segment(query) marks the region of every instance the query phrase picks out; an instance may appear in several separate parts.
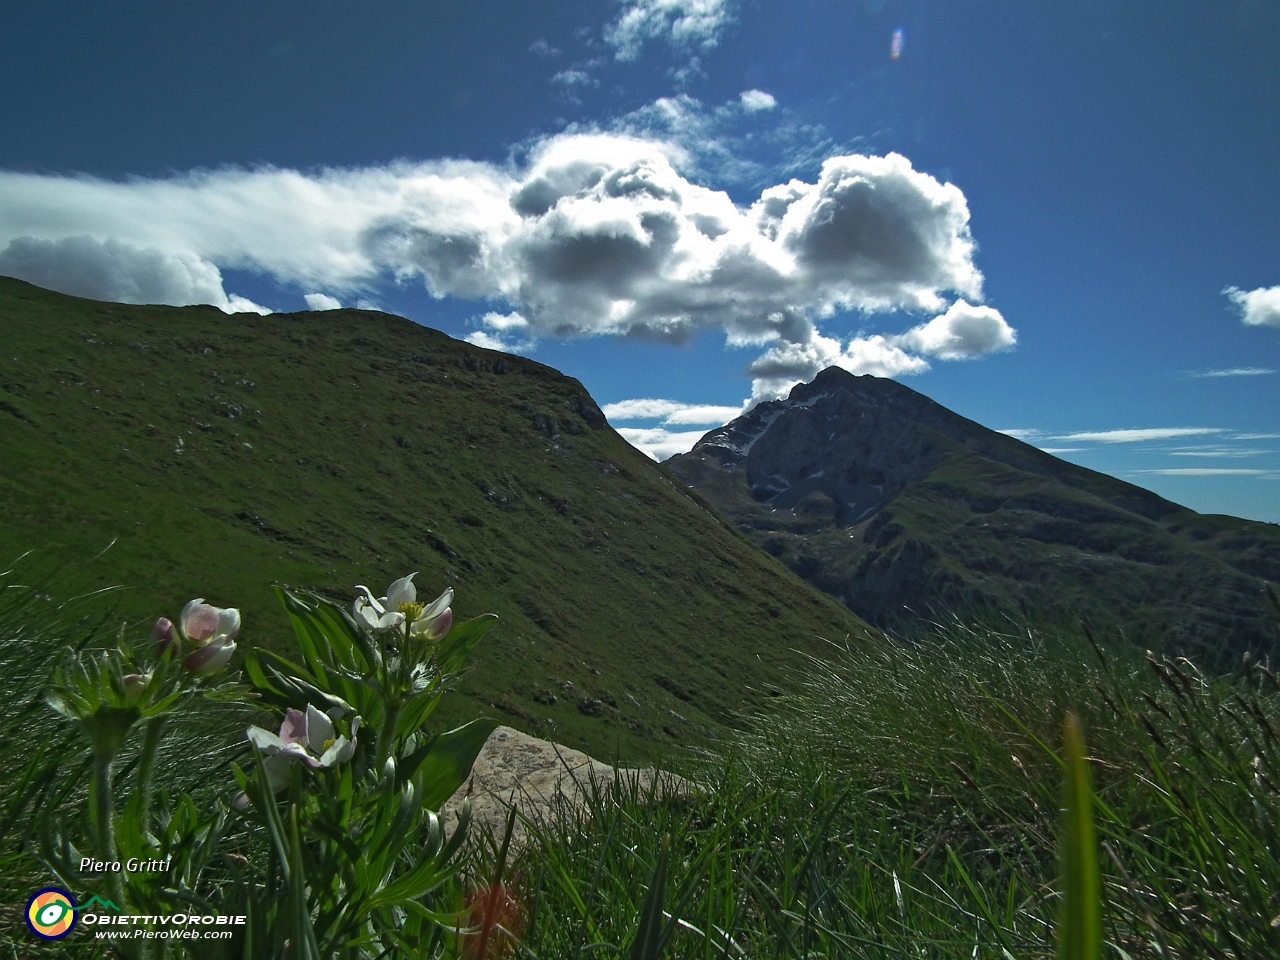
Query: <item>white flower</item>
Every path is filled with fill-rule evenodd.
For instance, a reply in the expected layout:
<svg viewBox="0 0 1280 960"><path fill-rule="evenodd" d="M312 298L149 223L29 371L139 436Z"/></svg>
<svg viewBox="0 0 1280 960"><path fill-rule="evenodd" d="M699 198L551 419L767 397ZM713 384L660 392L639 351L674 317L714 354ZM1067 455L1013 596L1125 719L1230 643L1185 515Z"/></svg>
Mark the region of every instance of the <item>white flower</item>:
<svg viewBox="0 0 1280 960"><path fill-rule="evenodd" d="M357 715L351 723L351 737L337 736L331 719L312 705L308 705L306 715L293 708L288 709L278 735L257 726L248 727L247 737L264 756L264 765L273 793L287 785L290 766L295 759L301 761L313 769L325 769L350 760L354 753L361 718Z"/></svg>
<svg viewBox="0 0 1280 960"><path fill-rule="evenodd" d="M416 599L416 590L412 582L416 572L393 582L388 589L386 596L375 599L368 587L359 584L355 588L364 595L356 597L353 606L353 614L358 622L362 622L372 630L383 630L397 627L405 621L405 614L400 609L403 604L412 604Z"/></svg>

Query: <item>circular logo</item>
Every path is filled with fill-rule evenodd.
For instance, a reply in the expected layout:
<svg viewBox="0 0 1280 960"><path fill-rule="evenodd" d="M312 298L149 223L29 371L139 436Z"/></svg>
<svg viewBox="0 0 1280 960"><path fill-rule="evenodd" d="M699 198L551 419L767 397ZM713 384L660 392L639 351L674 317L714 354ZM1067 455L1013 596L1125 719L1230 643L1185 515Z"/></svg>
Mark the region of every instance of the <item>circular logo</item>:
<svg viewBox="0 0 1280 960"><path fill-rule="evenodd" d="M68 935L74 927L77 919L75 902L67 892L57 888L47 888L34 894L27 904L26 917L28 925L34 934L46 940L58 940Z"/></svg>

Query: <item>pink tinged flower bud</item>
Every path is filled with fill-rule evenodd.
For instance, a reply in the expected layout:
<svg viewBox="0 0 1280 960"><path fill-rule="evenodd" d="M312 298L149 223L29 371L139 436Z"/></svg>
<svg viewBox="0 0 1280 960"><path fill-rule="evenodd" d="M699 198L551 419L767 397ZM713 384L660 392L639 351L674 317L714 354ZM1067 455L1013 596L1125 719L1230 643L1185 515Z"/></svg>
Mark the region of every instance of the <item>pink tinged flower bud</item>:
<svg viewBox="0 0 1280 960"><path fill-rule="evenodd" d="M447 608L437 618L429 622L425 638L429 642L434 642L443 638L451 628L453 616L451 608Z"/></svg>
<svg viewBox="0 0 1280 960"><path fill-rule="evenodd" d="M184 636L195 645L204 645L218 634L219 616L219 609L204 602L202 597L189 602L184 608L180 616L180 628Z"/></svg>
<svg viewBox="0 0 1280 960"><path fill-rule="evenodd" d="M195 676L202 678L211 676L224 668L230 661L236 650L236 644L225 636L219 636L211 642L189 654L183 661L185 668Z"/></svg>
<svg viewBox="0 0 1280 960"><path fill-rule="evenodd" d="M163 656L167 653L176 653L180 647L180 643L175 625L167 617L160 617L153 626L152 637L156 644L158 655Z"/></svg>
<svg viewBox="0 0 1280 960"><path fill-rule="evenodd" d="M150 675L134 674L125 675L122 679L123 691L127 706L134 706L140 701L150 682Z"/></svg>
<svg viewBox="0 0 1280 960"><path fill-rule="evenodd" d="M450 587L423 609L420 615L410 626L410 634L414 639L430 642L438 641L450 630L452 622L452 612L450 607L454 594Z"/></svg>

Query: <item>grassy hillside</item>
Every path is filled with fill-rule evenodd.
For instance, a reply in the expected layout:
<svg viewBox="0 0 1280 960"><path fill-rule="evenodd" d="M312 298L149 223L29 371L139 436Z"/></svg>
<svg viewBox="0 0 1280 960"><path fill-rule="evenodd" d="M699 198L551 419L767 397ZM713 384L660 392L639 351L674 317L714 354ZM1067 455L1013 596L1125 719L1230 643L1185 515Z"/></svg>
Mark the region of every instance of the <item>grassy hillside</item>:
<svg viewBox="0 0 1280 960"><path fill-rule="evenodd" d="M445 720L482 713L602 755L648 756L722 730L736 714L786 687L787 670L820 641L862 629L861 621L756 548L665 470L622 441L578 382L531 361L473 347L401 318L369 311L227 316L212 307L129 306L76 299L0 277L0 539L10 554L33 548L47 559L87 558L115 543L102 557L78 568L82 587L122 583L121 615L144 620L175 612L194 595L243 610L245 640L287 648L290 632L268 585L275 580L349 598L358 582L383 592L391 579L416 569L423 593L454 586L460 617L491 611L502 617Z"/></svg>

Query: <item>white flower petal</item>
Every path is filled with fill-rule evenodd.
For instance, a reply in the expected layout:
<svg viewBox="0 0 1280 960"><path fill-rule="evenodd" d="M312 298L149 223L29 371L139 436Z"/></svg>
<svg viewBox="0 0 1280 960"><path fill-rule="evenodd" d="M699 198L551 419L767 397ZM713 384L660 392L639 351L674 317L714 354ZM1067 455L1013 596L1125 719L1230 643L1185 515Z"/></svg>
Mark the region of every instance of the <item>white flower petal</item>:
<svg viewBox="0 0 1280 960"><path fill-rule="evenodd" d="M357 585L355 589L363 593L363 598L359 597L356 598L356 604L366 603L374 609L378 615L385 613L385 608L383 604L386 598L382 598L382 602L375 598L367 586L361 585Z"/></svg>
<svg viewBox="0 0 1280 960"><path fill-rule="evenodd" d="M193 675L202 678L211 676L221 670L229 663L237 649L237 645L225 637L217 636L209 643L190 654L184 659L184 664Z"/></svg>
<svg viewBox="0 0 1280 960"><path fill-rule="evenodd" d="M313 766L315 765L315 761L306 748L299 744L288 743L284 745L276 756L302 760Z"/></svg>
<svg viewBox="0 0 1280 960"><path fill-rule="evenodd" d="M385 629L397 627L404 622L405 618L404 614L397 612L387 612L376 622L375 629Z"/></svg>
<svg viewBox="0 0 1280 960"><path fill-rule="evenodd" d="M256 748L266 754L275 754L281 751L285 745L276 734L257 726L250 726L247 731L247 737Z"/></svg>
<svg viewBox="0 0 1280 960"><path fill-rule="evenodd" d="M326 768L331 767L335 764L349 760L354 751L354 744L345 737L338 737L319 759L319 766Z"/></svg>
<svg viewBox="0 0 1280 960"><path fill-rule="evenodd" d="M237 636L241 625L241 619L239 610L234 608L219 609L217 634L232 639Z"/></svg>
<svg viewBox="0 0 1280 960"><path fill-rule="evenodd" d="M312 705L308 704L306 718L307 743L312 753L319 755L325 753L325 744L334 739L335 733L333 723L327 716Z"/></svg>
<svg viewBox="0 0 1280 960"><path fill-rule="evenodd" d="M387 598L387 607L391 610L399 609L400 604L416 602L416 589L412 581L413 577L416 576L416 572L394 581L388 589Z"/></svg>
<svg viewBox="0 0 1280 960"><path fill-rule="evenodd" d="M421 619L426 620L431 620L441 615L445 609L450 607L454 596L454 592L452 588L447 588L444 592L431 603L423 612Z"/></svg>
<svg viewBox="0 0 1280 960"><path fill-rule="evenodd" d="M376 611L373 606L362 598L356 601L354 609L355 614L358 621L362 622L371 629L379 629L380 616Z"/></svg>

